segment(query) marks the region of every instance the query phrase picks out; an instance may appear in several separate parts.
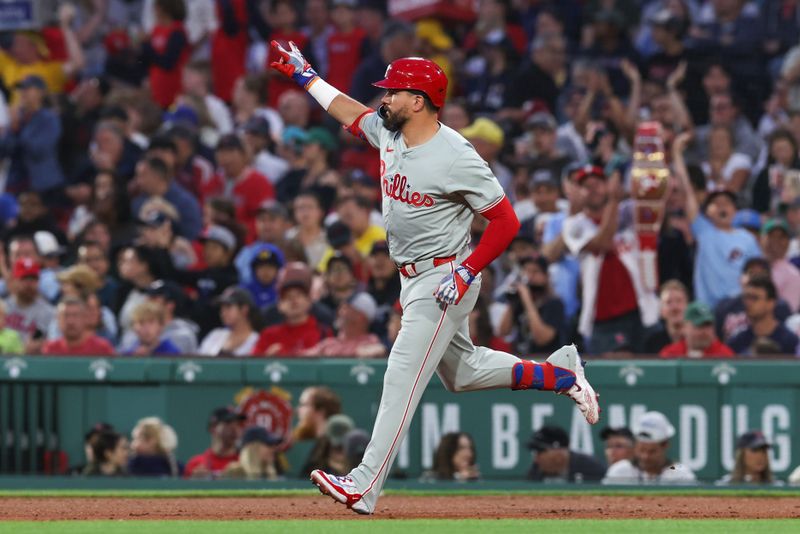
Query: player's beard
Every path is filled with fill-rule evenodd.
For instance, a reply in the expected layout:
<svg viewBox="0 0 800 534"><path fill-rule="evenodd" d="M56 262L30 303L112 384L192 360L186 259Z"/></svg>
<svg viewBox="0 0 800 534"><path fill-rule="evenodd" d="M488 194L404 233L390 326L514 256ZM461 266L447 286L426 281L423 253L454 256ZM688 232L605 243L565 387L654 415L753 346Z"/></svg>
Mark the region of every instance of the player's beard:
<svg viewBox="0 0 800 534"><path fill-rule="evenodd" d="M390 112L386 106L382 106L382 111L381 115L383 118L383 126L391 132L396 132L401 130L408 120L408 115L401 115L397 112Z"/></svg>

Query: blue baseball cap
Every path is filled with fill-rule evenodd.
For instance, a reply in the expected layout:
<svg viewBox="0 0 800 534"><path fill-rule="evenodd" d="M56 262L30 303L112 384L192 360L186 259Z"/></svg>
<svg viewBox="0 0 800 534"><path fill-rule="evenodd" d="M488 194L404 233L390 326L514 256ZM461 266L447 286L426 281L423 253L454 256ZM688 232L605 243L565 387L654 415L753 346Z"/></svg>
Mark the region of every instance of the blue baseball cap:
<svg viewBox="0 0 800 534"><path fill-rule="evenodd" d="M732 223L735 228L742 228L758 232L761 228L761 222L760 215L755 210L749 209L743 209L736 212L734 217Z"/></svg>

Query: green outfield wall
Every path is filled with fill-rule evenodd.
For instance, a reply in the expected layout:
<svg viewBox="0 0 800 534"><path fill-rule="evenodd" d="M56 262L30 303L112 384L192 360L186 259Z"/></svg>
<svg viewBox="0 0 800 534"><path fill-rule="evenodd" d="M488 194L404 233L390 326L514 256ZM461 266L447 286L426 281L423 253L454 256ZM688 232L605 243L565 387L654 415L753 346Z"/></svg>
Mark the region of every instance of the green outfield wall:
<svg viewBox="0 0 800 534"><path fill-rule="evenodd" d="M525 445L533 429L547 423L561 425L571 434L571 449L601 455L599 432L604 425L624 426L649 409L663 411L678 430L671 444L671 455L693 469L701 479L715 480L731 468L736 436L751 428L761 428L774 445L770 453L775 473L782 478L800 463L800 361L701 361L606 360L589 362L587 373L601 395L602 421L596 428L587 425L571 401L550 393L498 391L452 394L434 377L415 416L408 439L401 445L397 466L412 478L429 466L441 434L456 430L468 431L475 439L480 469L486 478L523 478L532 458ZM185 460L207 447L206 419L215 406L236 404L237 395L246 387L288 394L294 407L303 388L323 383L342 396L344 410L361 427L370 431L380 397L385 362L354 360L301 360L253 359L243 360L14 357L0 360L0 474L42 473L53 450L64 451L73 465L82 463L82 436L92 424L103 420L128 433L139 418L157 414L173 426L179 435L178 459ZM295 475L309 449L309 443L298 443L287 453Z"/></svg>

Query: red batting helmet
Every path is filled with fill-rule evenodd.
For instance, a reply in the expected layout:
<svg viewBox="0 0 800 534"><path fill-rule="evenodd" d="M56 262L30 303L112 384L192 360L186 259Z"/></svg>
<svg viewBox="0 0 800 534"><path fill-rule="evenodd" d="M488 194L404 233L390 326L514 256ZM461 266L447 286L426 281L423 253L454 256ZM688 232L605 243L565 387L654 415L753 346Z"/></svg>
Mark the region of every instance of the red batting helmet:
<svg viewBox="0 0 800 534"><path fill-rule="evenodd" d="M393 61L387 68L384 80L373 83L374 86L386 89L410 89L422 91L429 97L433 105L440 108L444 105L447 86L447 77L437 64L427 59L416 57L408 57Z"/></svg>

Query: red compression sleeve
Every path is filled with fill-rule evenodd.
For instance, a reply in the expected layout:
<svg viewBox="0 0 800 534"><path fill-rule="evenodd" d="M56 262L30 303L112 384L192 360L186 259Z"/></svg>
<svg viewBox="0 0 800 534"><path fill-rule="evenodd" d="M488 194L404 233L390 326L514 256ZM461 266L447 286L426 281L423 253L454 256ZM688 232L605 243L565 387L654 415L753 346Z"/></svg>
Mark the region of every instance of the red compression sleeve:
<svg viewBox="0 0 800 534"><path fill-rule="evenodd" d="M520 223L507 197L503 197L500 202L486 210L479 213L488 219L489 223L474 251L462 264L471 274L476 275L501 254L509 245L519 230Z"/></svg>

